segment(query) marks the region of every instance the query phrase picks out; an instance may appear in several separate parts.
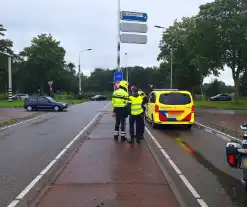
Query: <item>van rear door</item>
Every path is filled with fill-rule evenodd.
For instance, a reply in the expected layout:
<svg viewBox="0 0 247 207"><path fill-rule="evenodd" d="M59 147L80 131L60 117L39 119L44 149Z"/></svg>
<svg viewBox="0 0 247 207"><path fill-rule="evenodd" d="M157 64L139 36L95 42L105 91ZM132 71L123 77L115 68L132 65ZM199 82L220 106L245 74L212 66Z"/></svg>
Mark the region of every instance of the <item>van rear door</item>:
<svg viewBox="0 0 247 207"><path fill-rule="evenodd" d="M191 115L190 115L193 109L193 101L191 95L187 92L181 92L175 91L177 92L165 92L159 95L160 114L160 121L190 121L190 119ZM186 116L190 116L190 117L188 117Z"/></svg>

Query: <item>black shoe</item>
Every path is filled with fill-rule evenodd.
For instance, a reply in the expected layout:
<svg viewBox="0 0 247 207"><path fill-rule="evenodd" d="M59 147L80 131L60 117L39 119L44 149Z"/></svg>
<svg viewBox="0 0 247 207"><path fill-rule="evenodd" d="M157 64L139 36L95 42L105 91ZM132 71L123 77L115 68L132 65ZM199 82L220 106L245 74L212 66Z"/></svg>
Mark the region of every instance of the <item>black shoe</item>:
<svg viewBox="0 0 247 207"><path fill-rule="evenodd" d="M124 142L127 140L126 137L121 137L121 141Z"/></svg>
<svg viewBox="0 0 247 207"><path fill-rule="evenodd" d="M118 140L118 136L116 135L114 135L114 139L117 141Z"/></svg>
<svg viewBox="0 0 247 207"><path fill-rule="evenodd" d="M132 144L134 144L134 138L131 138L131 139L127 141L127 143Z"/></svg>
<svg viewBox="0 0 247 207"><path fill-rule="evenodd" d="M140 140L143 140L144 138L144 136L142 134L140 137Z"/></svg>

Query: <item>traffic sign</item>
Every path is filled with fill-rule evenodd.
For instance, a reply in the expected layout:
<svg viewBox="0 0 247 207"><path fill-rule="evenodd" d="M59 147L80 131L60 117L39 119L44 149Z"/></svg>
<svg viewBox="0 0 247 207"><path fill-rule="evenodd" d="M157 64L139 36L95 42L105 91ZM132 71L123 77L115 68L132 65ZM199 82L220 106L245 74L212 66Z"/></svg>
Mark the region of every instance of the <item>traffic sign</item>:
<svg viewBox="0 0 247 207"><path fill-rule="evenodd" d="M121 20L126 21L131 21L146 22L148 18L148 17L147 13L134 12L126 11L122 11L120 14Z"/></svg>
<svg viewBox="0 0 247 207"><path fill-rule="evenodd" d="M146 44L147 42L147 35L130 34L124 33L122 33L120 37L121 43L128 43L132 44L130 43L134 44L132 43L139 44Z"/></svg>
<svg viewBox="0 0 247 207"><path fill-rule="evenodd" d="M49 86L51 87L53 83L53 81L48 81Z"/></svg>
<svg viewBox="0 0 247 207"><path fill-rule="evenodd" d="M114 82L114 90L120 89L119 88L119 84L121 83L117 82Z"/></svg>
<svg viewBox="0 0 247 207"><path fill-rule="evenodd" d="M125 22L121 22L120 26L120 30L123 32L127 32L140 33L147 33L148 28L147 25L148 24L133 23Z"/></svg>
<svg viewBox="0 0 247 207"><path fill-rule="evenodd" d="M114 82L119 82L123 80L123 73L121 72L114 72Z"/></svg>

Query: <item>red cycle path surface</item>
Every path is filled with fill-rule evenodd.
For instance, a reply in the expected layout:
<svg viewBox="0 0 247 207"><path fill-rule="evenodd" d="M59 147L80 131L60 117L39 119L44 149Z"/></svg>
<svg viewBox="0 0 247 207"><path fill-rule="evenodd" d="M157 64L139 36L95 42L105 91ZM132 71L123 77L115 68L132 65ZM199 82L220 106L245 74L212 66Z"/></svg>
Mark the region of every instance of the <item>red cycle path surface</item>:
<svg viewBox="0 0 247 207"><path fill-rule="evenodd" d="M96 126L93 130L89 137L82 145L79 150L72 159L41 201L39 207L78 207L97 207L101 206L112 207L165 207L180 207L174 195L170 189L164 177L154 159L144 140L139 144L132 145L114 141L112 136L113 132L113 120L107 113Z"/></svg>

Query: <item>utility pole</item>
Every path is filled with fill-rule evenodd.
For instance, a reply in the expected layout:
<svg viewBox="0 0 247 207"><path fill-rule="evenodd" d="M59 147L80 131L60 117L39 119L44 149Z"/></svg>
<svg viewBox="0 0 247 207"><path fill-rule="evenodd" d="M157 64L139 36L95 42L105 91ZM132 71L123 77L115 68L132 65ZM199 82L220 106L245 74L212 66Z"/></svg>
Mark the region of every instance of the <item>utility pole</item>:
<svg viewBox="0 0 247 207"><path fill-rule="evenodd" d="M12 74L11 61L12 63L11 59L12 55L11 55L6 52L2 52L0 51L1 54L8 56L8 98L9 102L12 102Z"/></svg>
<svg viewBox="0 0 247 207"><path fill-rule="evenodd" d="M120 11L121 13L120 8L120 0L118 0L118 4L117 15L117 31L118 29L117 34L117 69L120 73L120 54L121 50L120 46L121 48L120 37Z"/></svg>
<svg viewBox="0 0 247 207"><path fill-rule="evenodd" d="M81 82L81 76L80 61L80 54L83 52L90 51L93 49L85 49L87 50L83 50L79 52L79 62L78 66L79 80L79 95L82 95L81 89L82 91Z"/></svg>

